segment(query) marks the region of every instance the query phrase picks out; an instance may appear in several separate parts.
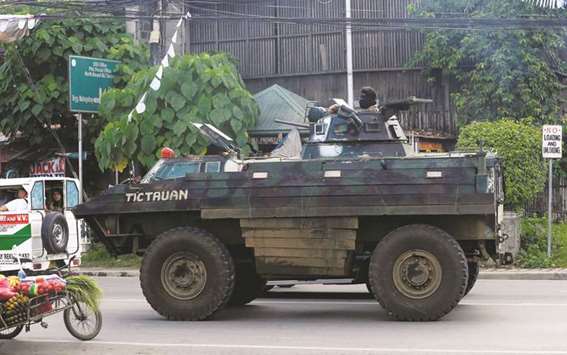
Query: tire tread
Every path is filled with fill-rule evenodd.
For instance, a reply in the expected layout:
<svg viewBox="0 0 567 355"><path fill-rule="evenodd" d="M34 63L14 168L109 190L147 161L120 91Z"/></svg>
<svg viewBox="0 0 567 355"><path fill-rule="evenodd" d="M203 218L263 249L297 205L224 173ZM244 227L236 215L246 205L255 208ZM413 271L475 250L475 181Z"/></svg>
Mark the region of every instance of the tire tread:
<svg viewBox="0 0 567 355"><path fill-rule="evenodd" d="M217 311L222 308L228 303L234 288L235 279L234 264L231 256L226 246L210 233L204 230L193 227L185 226L171 229L162 233L155 238L146 250L142 263L140 271L140 285L145 298L154 310L169 320L177 321L196 320L204 320L209 318ZM162 302L157 302L151 296L150 288L155 285L151 284L148 270L149 264L148 257L161 248L163 244L169 241L168 238L172 238L171 234L177 235L177 239L180 232L184 234L188 234L195 238L200 238L200 242L206 244L206 248L214 253L216 257L221 259L227 272L225 276L228 282L214 302L210 302L207 308L196 314L180 314L170 309L167 305Z"/></svg>
<svg viewBox="0 0 567 355"><path fill-rule="evenodd" d="M447 306L432 314L420 316L416 316L409 313L407 314L396 313L388 309L384 301L377 296L376 288L380 285L373 285L372 290L375 291L374 294L381 307L385 309L390 317L399 321L408 321L419 322L434 321L443 317L456 307L463 296L467 285L467 278L465 277L461 281L459 296L452 299L447 302ZM432 234L437 234L439 233L445 237L449 243L451 248L458 256L462 260L461 265L463 274L468 276L468 267L465 254L458 242L450 235L446 232L434 226L423 224L413 224L400 227L391 232L381 240L376 248L382 247L388 243L392 243L396 241L395 233L405 232L406 229L409 230L416 228L427 231ZM369 266L370 270L370 274L378 272L376 260L372 258Z"/></svg>

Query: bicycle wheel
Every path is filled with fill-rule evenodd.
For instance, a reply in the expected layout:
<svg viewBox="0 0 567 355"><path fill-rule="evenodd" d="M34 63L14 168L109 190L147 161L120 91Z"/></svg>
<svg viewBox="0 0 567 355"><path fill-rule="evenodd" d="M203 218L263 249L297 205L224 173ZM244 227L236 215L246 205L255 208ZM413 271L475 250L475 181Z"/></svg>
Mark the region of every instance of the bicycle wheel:
<svg viewBox="0 0 567 355"><path fill-rule="evenodd" d="M95 338L100 332L102 325L102 316L99 310L93 310L84 303L82 302L75 302L73 307L69 308L64 311L64 322L67 329L71 335L80 340L85 341Z"/></svg>
<svg viewBox="0 0 567 355"><path fill-rule="evenodd" d="M22 330L23 330L23 326L19 325L21 326L18 326L1 331L0 332L0 339L12 339L19 335Z"/></svg>

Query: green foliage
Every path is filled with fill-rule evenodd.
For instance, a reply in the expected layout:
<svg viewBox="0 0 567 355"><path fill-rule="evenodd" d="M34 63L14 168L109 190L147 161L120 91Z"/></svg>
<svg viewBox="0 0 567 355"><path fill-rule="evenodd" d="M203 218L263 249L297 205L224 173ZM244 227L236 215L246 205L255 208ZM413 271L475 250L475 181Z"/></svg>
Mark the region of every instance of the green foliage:
<svg viewBox="0 0 567 355"><path fill-rule="evenodd" d="M458 139L457 148L462 149L478 148L480 141L484 142L484 147L495 151L503 160L505 183L505 202L507 206L520 207L526 202L532 200L544 187L546 176L545 164L541 156L541 130L525 122L519 122L508 119L503 119L495 122L478 122L472 123L462 128Z"/></svg>
<svg viewBox="0 0 567 355"><path fill-rule="evenodd" d="M69 111L68 93L68 55L78 55L116 59L122 62L116 82L118 86L125 84L125 79L149 60L149 53L146 47L135 44L132 38L125 33L125 29L121 21L75 18L71 19L42 21L26 38L6 46L5 60L0 67L0 132L9 136L19 131L23 133L31 145L40 145L52 139L45 129L49 124L58 127L59 135L65 143L76 139L76 120ZM94 140L101 128L101 121L94 115L85 115L88 122L86 136Z"/></svg>
<svg viewBox="0 0 567 355"><path fill-rule="evenodd" d="M247 129L253 126L259 113L257 105L253 97L246 89L232 61L224 54L200 54L200 55L176 57L164 71L161 86L158 91L149 90L149 85L158 68L137 71L124 89L113 89L103 95L101 103L101 114L109 122L95 143L95 147L100 169L114 169L133 159L137 160L147 167L152 166L158 157L159 148L167 146L177 151L180 155L205 153L208 145L207 141L201 137L192 123L210 123L233 137L240 147L246 148L248 140ZM134 114L132 121L128 124L128 115L147 89L146 110L142 115Z"/></svg>
<svg viewBox="0 0 567 355"><path fill-rule="evenodd" d="M434 78L435 69L441 69L445 75L457 84L453 97L461 123L479 120L492 120L504 117L519 119L526 117L536 117L540 123L552 121L559 109L561 85L557 72L565 71L565 64L561 59L558 52L565 44L565 30L484 30L470 31L448 30L431 30L426 32L426 41L423 49L415 58L413 65L424 65L429 69L430 78ZM475 18L524 17L530 15L550 15L559 10L544 9L524 1L510 0L491 1L481 0L424 0L420 6L418 14L427 17L459 16Z"/></svg>
<svg viewBox="0 0 567 355"><path fill-rule="evenodd" d="M567 224L561 223L552 224L552 258L547 257L547 218L523 218L521 224L521 250L517 262L518 266L529 268L567 267Z"/></svg>
<svg viewBox="0 0 567 355"><path fill-rule="evenodd" d="M120 255L116 257L110 255L103 245L97 243L93 243L87 252L82 255L81 260L81 265L84 267L118 268L139 268L141 264L141 257L133 254Z"/></svg>
<svg viewBox="0 0 567 355"><path fill-rule="evenodd" d="M90 308L95 311L99 309L100 300L102 297L102 291L94 279L84 275L73 275L65 278L67 283L66 288L67 292L72 295L75 300L82 302Z"/></svg>

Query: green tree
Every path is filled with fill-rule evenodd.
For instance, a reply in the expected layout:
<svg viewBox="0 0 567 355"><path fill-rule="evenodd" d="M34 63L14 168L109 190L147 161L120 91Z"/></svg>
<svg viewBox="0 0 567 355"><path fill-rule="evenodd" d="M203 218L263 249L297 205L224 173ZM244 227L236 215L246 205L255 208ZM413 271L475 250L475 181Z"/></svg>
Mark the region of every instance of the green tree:
<svg viewBox="0 0 567 355"><path fill-rule="evenodd" d="M461 123L479 120L492 120L504 117L519 119L526 117L537 117L539 122L551 121L559 110L561 85L558 73L565 71L565 64L558 54L565 41L565 30L490 30L469 31L459 30L434 30L426 31L426 40L423 48L416 57L414 63L424 64L431 74L440 69L457 86L452 97L456 106L459 119ZM553 15L563 10L555 10L538 7L534 2L511 0L424 0L419 8L418 14L427 17L461 16L469 18L524 18L532 16Z"/></svg>
<svg viewBox="0 0 567 355"><path fill-rule="evenodd" d="M546 179L546 167L541 155L541 147L542 141L541 130L527 122L521 122L508 119L503 119L492 122L478 122L472 123L462 128L458 139L457 148L462 149L477 148L480 141L484 142L484 146L496 152L503 161L505 184L505 204L510 207L521 207L524 203L532 200L544 187Z"/></svg>
<svg viewBox="0 0 567 355"><path fill-rule="evenodd" d="M149 61L149 51L143 46L135 44L131 36L125 33L125 27L121 21L74 18L61 20L44 20L24 39L5 46L6 51L4 61L0 68L0 132L9 136L14 136L16 132L21 132L31 145L42 145L54 139L49 133L49 129L53 128L65 147L76 141L76 120L69 110L68 74L68 55L78 55L107 58L120 60L119 73L115 85L124 86L126 79ZM86 143L93 142L100 132L102 121L95 115L85 115L88 122L86 133Z"/></svg>
<svg viewBox="0 0 567 355"><path fill-rule="evenodd" d="M126 87L122 89L111 90L104 94L101 101L101 113L108 123L96 142L95 147L100 169L122 169L128 160L137 160L148 168L157 160L159 147L169 146L182 155L189 154L204 154L209 143L199 135L192 123L210 123L233 137L238 145L247 152L248 135L247 130L254 125L259 110L253 97L247 90L234 64L226 54L201 54L176 57L164 71L159 89L155 91L149 89L150 84L158 68L152 68L136 72ZM134 114L128 123L128 115L146 90L148 92L145 101L146 109L143 114Z"/></svg>

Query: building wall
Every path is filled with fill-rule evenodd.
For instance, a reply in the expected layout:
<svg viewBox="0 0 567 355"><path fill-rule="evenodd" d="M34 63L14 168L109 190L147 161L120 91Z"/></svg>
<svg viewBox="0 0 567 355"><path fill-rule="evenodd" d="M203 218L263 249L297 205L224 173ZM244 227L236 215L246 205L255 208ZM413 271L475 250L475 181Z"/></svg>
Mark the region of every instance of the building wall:
<svg viewBox="0 0 567 355"><path fill-rule="evenodd" d="M201 2L195 2L190 9L194 19L186 26L186 49L193 53L208 52L228 52L238 61L241 74L250 90L255 93L276 83L311 100L326 104L334 97L347 97L345 29L342 24L320 24L307 21L299 23L278 23L257 18L257 16L269 16L273 18L286 18L293 17L300 21L304 18L333 18L345 16L345 0L267 0L261 3L241 0L234 0L228 5L205 5ZM423 45L423 34L415 31L385 29L381 30L363 30L355 28L353 34L353 49L355 97L359 87L368 86L375 87L382 102L401 99L411 96L434 99L436 104L419 107L404 115L402 122L405 127L439 131L448 134L455 134L454 111L450 102L448 86L442 79L433 84L426 80L420 67L409 65L414 55ZM352 13L354 18L398 18L407 17L407 7L420 0L352 0ZM238 20L223 19L202 21L199 17L218 16L239 16Z"/></svg>

